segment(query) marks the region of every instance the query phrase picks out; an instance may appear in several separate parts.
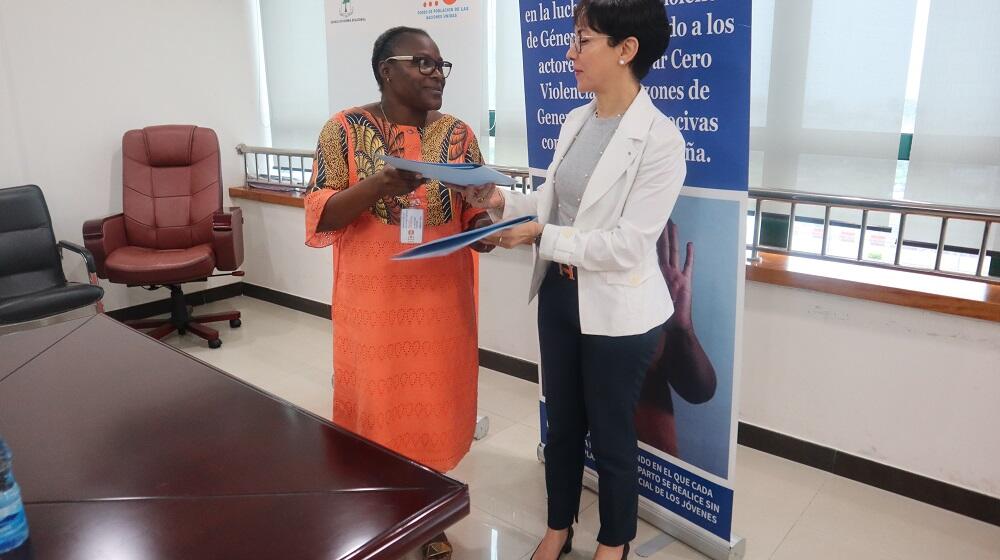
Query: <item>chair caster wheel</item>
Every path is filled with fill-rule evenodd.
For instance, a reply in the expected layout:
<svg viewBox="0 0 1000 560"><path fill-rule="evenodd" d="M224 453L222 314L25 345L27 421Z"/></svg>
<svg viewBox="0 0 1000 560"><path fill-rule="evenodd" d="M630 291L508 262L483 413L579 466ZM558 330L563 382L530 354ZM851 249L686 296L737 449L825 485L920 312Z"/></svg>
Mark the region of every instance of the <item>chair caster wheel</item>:
<svg viewBox="0 0 1000 560"><path fill-rule="evenodd" d="M239 319L234 319L229 321L229 324L231 328L239 328L241 325L241 320Z"/></svg>
<svg viewBox="0 0 1000 560"><path fill-rule="evenodd" d="M208 343L209 348L214 349L216 349L222 346L222 342L219 338L214 340L209 340Z"/></svg>

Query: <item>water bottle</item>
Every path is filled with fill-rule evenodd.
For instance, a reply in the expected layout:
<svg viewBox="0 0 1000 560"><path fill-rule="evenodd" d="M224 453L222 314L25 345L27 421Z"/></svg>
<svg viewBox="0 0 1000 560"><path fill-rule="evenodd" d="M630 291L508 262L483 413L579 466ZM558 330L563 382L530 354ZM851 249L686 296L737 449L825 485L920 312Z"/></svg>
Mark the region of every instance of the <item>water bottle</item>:
<svg viewBox="0 0 1000 560"><path fill-rule="evenodd" d="M12 468L12 453L2 438L0 438L0 554L10 551L18 547L28 539L28 527L19 487L14 480Z"/></svg>

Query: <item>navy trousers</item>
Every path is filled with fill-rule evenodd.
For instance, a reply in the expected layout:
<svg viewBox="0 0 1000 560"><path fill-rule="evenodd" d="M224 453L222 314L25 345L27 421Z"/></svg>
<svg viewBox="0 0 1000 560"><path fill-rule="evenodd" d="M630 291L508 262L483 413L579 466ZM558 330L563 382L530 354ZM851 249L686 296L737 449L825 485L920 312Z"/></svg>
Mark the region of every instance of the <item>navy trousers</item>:
<svg viewBox="0 0 1000 560"><path fill-rule="evenodd" d="M569 527L578 514L585 457L585 438L589 432L599 478L599 508L601 524L598 541L607 546L620 546L635 538L638 510L637 443L634 415L645 374L654 356L661 330L659 326L644 334L616 337L581 334L577 281L568 274L560 274L558 265L552 265L540 289L538 320L543 385L548 423L546 444L544 449L549 528L560 530Z"/></svg>

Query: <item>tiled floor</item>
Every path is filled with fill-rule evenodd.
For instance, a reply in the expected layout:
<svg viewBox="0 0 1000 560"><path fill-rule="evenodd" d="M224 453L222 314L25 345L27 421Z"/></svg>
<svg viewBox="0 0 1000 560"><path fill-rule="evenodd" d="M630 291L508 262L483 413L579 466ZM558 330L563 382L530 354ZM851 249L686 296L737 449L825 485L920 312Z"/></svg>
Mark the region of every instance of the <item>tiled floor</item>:
<svg viewBox="0 0 1000 560"><path fill-rule="evenodd" d="M959 560L1000 559L1000 528L986 524L741 446L737 454L734 531L747 539L747 559L802 560ZM471 485L472 514L447 532L456 550L455 560L516 560L529 557L543 531L545 515L543 468L535 457L538 438L537 385L484 369L480 376L480 410L491 418L489 437L475 443L469 455L450 475ZM331 322L250 298L240 297L202 307L197 311L236 308L243 312L243 328L232 330L222 323L223 347L214 351L193 336L172 336L167 342L302 408L329 418L331 407ZM572 560L591 558L598 526L596 496L586 491ZM660 559L701 559L705 557L677 541L651 558ZM641 521L637 545L656 535L657 530Z"/></svg>

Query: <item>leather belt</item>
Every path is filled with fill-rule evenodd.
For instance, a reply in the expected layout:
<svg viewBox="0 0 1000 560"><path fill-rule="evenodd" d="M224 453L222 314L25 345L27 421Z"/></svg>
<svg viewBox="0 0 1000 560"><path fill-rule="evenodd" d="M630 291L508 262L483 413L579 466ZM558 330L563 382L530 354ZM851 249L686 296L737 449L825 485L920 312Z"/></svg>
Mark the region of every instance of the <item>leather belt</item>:
<svg viewBox="0 0 1000 560"><path fill-rule="evenodd" d="M577 267L570 265L560 263L556 263L559 274L565 278L576 281L577 277Z"/></svg>

